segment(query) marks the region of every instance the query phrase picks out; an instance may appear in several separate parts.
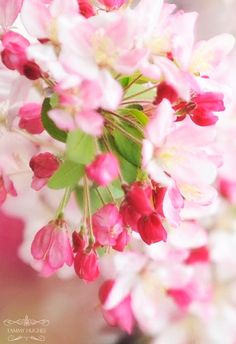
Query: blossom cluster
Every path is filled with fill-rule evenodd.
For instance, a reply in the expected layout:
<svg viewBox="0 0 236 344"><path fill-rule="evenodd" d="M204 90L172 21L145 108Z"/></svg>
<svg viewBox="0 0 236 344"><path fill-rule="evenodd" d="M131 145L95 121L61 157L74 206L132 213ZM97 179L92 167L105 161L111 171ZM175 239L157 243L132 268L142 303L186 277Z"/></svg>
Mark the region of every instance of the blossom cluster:
<svg viewBox="0 0 236 344"><path fill-rule="evenodd" d="M212 272L217 256L214 251L219 249L220 233L208 233L202 218L216 208L221 196L231 203L236 201L236 181L232 157L236 149L230 140L235 134L226 111L230 104L229 91L216 74L235 44L231 34L222 34L205 41L195 42L194 31L197 13L178 11L175 6L160 0L141 0L137 2L122 0L0 0L0 91L1 113L0 122L4 140L14 140L20 151L19 155L7 150L4 159L0 159L0 205L7 206L16 195L24 203L24 195L17 177L27 175L27 188L32 188L37 201L48 205L50 216L35 235L31 245L31 253L42 276L49 276L66 265L74 267L75 274L85 282L91 282L99 278L101 269L106 278L99 291L102 312L108 323L131 334L136 322L144 333L159 338L156 343L177 343L164 330L170 325L178 327L190 313L204 321L214 313L214 284ZM53 203L48 202L55 192Z"/></svg>

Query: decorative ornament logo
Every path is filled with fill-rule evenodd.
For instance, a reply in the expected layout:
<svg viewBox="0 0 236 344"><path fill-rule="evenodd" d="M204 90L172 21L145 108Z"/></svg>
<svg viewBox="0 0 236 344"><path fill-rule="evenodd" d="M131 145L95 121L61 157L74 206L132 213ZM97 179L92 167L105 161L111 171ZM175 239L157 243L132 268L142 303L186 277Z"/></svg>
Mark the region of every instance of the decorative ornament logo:
<svg viewBox="0 0 236 344"><path fill-rule="evenodd" d="M45 327L49 326L50 322L51 321L44 319L40 320L30 319L27 314L25 317L21 319L16 320L6 319L2 323L7 327L9 328L7 330L8 334L8 341L11 342L20 340L24 339L26 341L35 340L33 341L44 342L46 339L45 335L46 333L46 329Z"/></svg>

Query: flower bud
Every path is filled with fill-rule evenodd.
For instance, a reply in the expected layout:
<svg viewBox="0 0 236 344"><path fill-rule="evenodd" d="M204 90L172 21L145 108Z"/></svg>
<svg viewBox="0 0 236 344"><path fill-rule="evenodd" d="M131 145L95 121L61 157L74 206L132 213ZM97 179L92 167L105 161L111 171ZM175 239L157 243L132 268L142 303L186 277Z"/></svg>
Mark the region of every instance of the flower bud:
<svg viewBox="0 0 236 344"><path fill-rule="evenodd" d="M100 273L99 268L98 257L95 251L93 250L92 250L88 253L81 251L79 251L76 255L74 261L74 268L77 275L83 280L87 282L91 282L97 279L98 278Z"/></svg>
<svg viewBox="0 0 236 344"><path fill-rule="evenodd" d="M59 166L59 162L58 158L54 155L48 152L44 152L46 153L39 153L39 154L32 157L29 164L34 173L34 176L38 178L50 178L58 168Z"/></svg>
<svg viewBox="0 0 236 344"><path fill-rule="evenodd" d="M35 236L31 246L31 253L34 258L42 262L42 269L41 274L45 277L50 275L60 268L65 264L71 266L73 262L73 257L72 248L70 243L67 229L65 223L59 224L55 222L50 222L49 224L39 230Z"/></svg>
<svg viewBox="0 0 236 344"><path fill-rule="evenodd" d="M95 182L99 185L104 186L108 185L110 183L119 176L119 163L116 157L111 153L105 153L97 156L95 160L89 165L86 168L86 173L89 179L90 179Z"/></svg>
<svg viewBox="0 0 236 344"><path fill-rule="evenodd" d="M44 129L42 124L41 117L41 105L36 103L29 103L22 106L19 111L19 118L20 116L19 127L22 129L24 129L31 134L38 134L42 133Z"/></svg>

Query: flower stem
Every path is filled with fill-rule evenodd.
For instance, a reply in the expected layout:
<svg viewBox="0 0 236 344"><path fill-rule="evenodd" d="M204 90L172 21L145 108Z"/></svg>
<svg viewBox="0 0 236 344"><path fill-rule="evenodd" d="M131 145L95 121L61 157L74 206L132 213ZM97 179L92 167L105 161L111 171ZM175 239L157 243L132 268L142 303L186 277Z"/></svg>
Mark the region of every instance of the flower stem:
<svg viewBox="0 0 236 344"><path fill-rule="evenodd" d="M64 210L67 205L69 201L72 190L71 187L69 187L65 189L65 192L61 201L56 212L56 219L63 217Z"/></svg>
<svg viewBox="0 0 236 344"><path fill-rule="evenodd" d="M124 86L124 91L127 91L141 76L142 78L142 74L139 74L136 78L129 83L125 88Z"/></svg>
<svg viewBox="0 0 236 344"><path fill-rule="evenodd" d="M90 195L88 183L87 177L85 175L84 180L85 190L86 194L88 210L89 229L89 242L92 247L95 242L95 240L93 232L92 219L92 213L91 208Z"/></svg>

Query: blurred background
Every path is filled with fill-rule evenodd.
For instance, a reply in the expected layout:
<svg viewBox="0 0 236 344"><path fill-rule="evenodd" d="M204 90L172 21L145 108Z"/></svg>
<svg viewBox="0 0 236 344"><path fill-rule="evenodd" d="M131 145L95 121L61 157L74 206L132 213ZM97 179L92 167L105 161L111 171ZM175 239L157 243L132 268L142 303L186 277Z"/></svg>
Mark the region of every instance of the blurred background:
<svg viewBox="0 0 236 344"><path fill-rule="evenodd" d="M133 343L137 344L146 341L140 336L125 338L119 330L108 328L102 318L99 308L97 294L98 286L101 282L90 284L85 284L77 278L71 278L62 279L56 276L46 279L40 278L36 272L18 257L18 250L24 238L24 224L21 219L12 217L6 212L0 212L0 338L0 344L8 344L8 335L7 328L2 322L7 319L15 320L22 319L27 315L32 319L47 319L50 323L46 330L44 343L53 344L98 344ZM236 0L177 0L169 2L175 3L186 11L199 11L199 17L196 34L198 38L208 38L215 34L226 32L236 34L236 23L235 19L236 7Z"/></svg>

